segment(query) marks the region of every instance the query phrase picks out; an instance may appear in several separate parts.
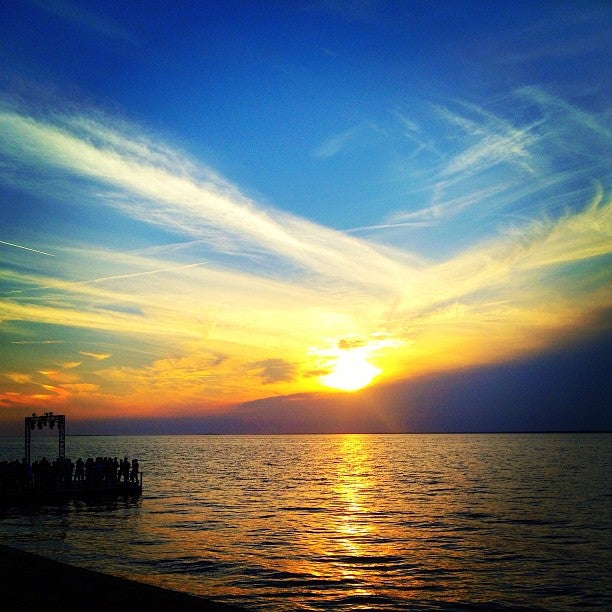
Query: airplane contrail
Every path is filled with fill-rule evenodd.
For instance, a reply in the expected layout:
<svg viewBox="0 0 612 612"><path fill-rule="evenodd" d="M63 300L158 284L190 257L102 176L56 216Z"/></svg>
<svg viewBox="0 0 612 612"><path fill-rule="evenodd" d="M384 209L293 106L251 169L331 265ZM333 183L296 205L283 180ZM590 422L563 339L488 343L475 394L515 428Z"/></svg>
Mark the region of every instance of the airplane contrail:
<svg viewBox="0 0 612 612"><path fill-rule="evenodd" d="M104 281L120 279L148 275L159 273L170 272L204 265L207 262L198 262L194 263L183 265L144 271L140 272L123 274L97 278L88 280L74 282L73 284L78 285L90 284Z"/></svg>
<svg viewBox="0 0 612 612"><path fill-rule="evenodd" d="M2 244L30 251L48 256L54 256L54 255L46 252L31 248L16 244L0 240L0 244Z"/></svg>

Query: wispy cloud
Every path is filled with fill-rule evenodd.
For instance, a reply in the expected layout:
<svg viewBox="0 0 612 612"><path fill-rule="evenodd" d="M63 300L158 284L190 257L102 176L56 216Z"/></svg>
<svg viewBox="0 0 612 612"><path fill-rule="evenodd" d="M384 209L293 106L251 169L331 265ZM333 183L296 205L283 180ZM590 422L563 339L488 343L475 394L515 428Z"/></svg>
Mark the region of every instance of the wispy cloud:
<svg viewBox="0 0 612 612"><path fill-rule="evenodd" d="M0 113L0 128L5 136L4 152L35 165L69 172L96 182L98 191L104 186L114 191L104 193L104 202L110 203L122 213L149 224L219 245L214 239L216 235L222 235L230 246L229 253L247 253L253 249L281 257L277 265L285 267L288 260L310 272L334 276L347 275L378 286L382 271L387 272L395 267L393 261L365 243L277 210L263 208L244 196L234 187L205 169L203 179L190 175L191 163L176 161L177 156L160 160L158 150L152 156L147 153L155 147L144 148L135 156L131 139L114 133L111 139L99 140L107 130L95 130L96 140L92 144L83 133L78 135L70 130L71 121L56 117L57 125L12 112ZM90 122L79 123L87 129L86 135L91 132Z"/></svg>
<svg viewBox="0 0 612 612"><path fill-rule="evenodd" d="M354 140L361 128L357 126L341 132L340 132L329 137L314 150L313 155L323 159L327 159L335 156L345 149L350 142Z"/></svg>
<svg viewBox="0 0 612 612"><path fill-rule="evenodd" d="M425 152L432 154L437 161L443 159L443 156L434 143L434 139L430 136L419 126L417 122L409 117L404 112L396 111L391 114L397 121L401 128L401 132L406 139L415 144L415 149L409 156L409 160L415 158Z"/></svg>
<svg viewBox="0 0 612 612"><path fill-rule="evenodd" d="M104 360L110 358L112 354L102 353L98 353L83 351L79 351L80 354L85 356L90 357L98 361Z"/></svg>
<svg viewBox="0 0 612 612"><path fill-rule="evenodd" d="M473 142L448 160L441 173L441 178L454 177L459 174L462 181L500 164L515 164L522 170L530 174L535 172L533 165L533 155L530 150L536 139L533 131L535 126L529 125L519 128L493 114L473 105L466 105L468 110L472 112L475 118L438 106L438 113L445 120L463 130Z"/></svg>
<svg viewBox="0 0 612 612"><path fill-rule="evenodd" d="M60 368L65 369L72 369L77 367L81 365L83 363L80 361L70 361L66 362L63 362L55 364Z"/></svg>
<svg viewBox="0 0 612 612"><path fill-rule="evenodd" d="M562 60L583 56L588 56L594 53L607 54L609 49L609 38L605 27L599 25L609 23L610 15L610 5L602 2L601 6L584 6L580 14L565 14L562 10L547 15L547 20L534 23L528 28L518 32L513 39L514 44L508 45L491 58L496 64L524 64L530 62L540 62L544 59L551 58Z"/></svg>
<svg viewBox="0 0 612 612"><path fill-rule="evenodd" d="M4 379L24 386L42 402L92 394L111 403L113 397L137 404L139 396L154 394L157 402L229 402L264 394L311 390L320 365L311 356L337 350L351 338L365 338L378 367L391 377L436 364L477 363L537 347L582 327L587 328L592 314L609 306L610 278L601 262L612 250L612 207L606 182L590 183L590 198L584 185L568 187L568 178L586 175L542 160L542 147L560 151L561 135L553 117L557 112L590 130L599 130L599 121L537 91L523 90L519 96L545 109L537 119L519 127L482 109L442 113L446 123L461 131L461 144L431 175L432 198L428 205L396 212L378 227L440 226L475 210L506 210L505 222L465 248L433 258L351 236L268 207L244 196L235 186L160 143L149 141L135 128L96 117L51 115L44 118L14 107L0 112L0 152L12 160L12 165L65 178L64 198L77 176L79 188L70 205L105 207L109 215L118 211L146 227L164 230L173 241L137 250L119 250L103 245L57 245L56 252L52 267L36 274L17 266L0 268L0 277L7 289L0 303L0 322L18 322L23 330L43 326L87 330L87 339L78 339L78 349L63 346L61 357L41 353L31 375L13 366ZM0 397L4 405L26 403L14 388ZM524 214L526 205L539 192L547 197ZM16 351L23 345L51 340L12 340ZM136 359L125 346L146 345ZM503 165L502 177L486 173ZM563 206L550 206L556 194ZM595 176L602 167L596 164L589 169ZM587 261L592 274L580 273ZM90 197L80 199L84 184ZM535 167L547 172L531 177Z"/></svg>
<svg viewBox="0 0 612 612"><path fill-rule="evenodd" d="M447 222L455 215L470 207L481 203L485 200L489 200L507 189L508 185L501 184L487 187L487 188L463 195L450 198L422 209L410 211L399 211L391 215L385 220L385 224L377 227L385 227L389 228L401 226L405 227L416 226L430 226Z"/></svg>
<svg viewBox="0 0 612 612"><path fill-rule="evenodd" d="M107 16L102 16L96 12L83 6L84 5L62 0L30 0L39 8L59 17L66 20L113 39L119 40L134 45L139 45L139 38L129 31L121 25Z"/></svg>
<svg viewBox="0 0 612 612"><path fill-rule="evenodd" d="M373 235L381 242L387 235L397 245L401 235L409 239L420 228L432 227L449 228L461 221L463 233L472 241L515 221L524 224L544 218L557 219L568 210L575 211L590 198L597 182L609 189L610 171L608 160L612 132L606 117L580 109L540 88L523 87L484 106L462 102L435 105L431 107L438 120L435 124L437 128L427 145L428 150L445 151L439 158L418 159L410 152L401 171L396 173L393 180L406 182L407 205L366 227L354 228L349 231ZM396 113L395 118L403 125L405 139L418 143L422 133L415 122ZM404 234L397 234L400 228L407 229Z"/></svg>
<svg viewBox="0 0 612 612"><path fill-rule="evenodd" d="M9 372L4 375L13 382L21 384L31 383L33 378L32 374L24 373L13 372Z"/></svg>

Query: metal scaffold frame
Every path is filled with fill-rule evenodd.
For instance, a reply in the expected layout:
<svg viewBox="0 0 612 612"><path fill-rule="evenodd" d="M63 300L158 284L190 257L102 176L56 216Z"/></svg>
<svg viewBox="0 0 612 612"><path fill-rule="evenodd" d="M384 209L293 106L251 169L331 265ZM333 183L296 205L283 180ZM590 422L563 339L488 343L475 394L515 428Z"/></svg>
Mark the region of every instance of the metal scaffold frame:
<svg viewBox="0 0 612 612"><path fill-rule="evenodd" d="M36 427L40 430L47 425L51 430L57 425L59 441L58 458L61 460L65 459L65 415L55 415L51 412L48 412L43 415L37 415L34 412L31 417L25 417L25 459L27 467L31 465L31 433Z"/></svg>

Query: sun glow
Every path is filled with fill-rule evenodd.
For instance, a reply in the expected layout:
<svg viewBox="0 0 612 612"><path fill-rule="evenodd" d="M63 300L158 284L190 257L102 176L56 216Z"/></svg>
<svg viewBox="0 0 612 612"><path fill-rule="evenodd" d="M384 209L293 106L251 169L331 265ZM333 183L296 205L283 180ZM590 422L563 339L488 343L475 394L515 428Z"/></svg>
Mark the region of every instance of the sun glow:
<svg viewBox="0 0 612 612"><path fill-rule="evenodd" d="M320 378L321 382L326 386L345 391L354 391L362 388L368 385L381 371L380 369L370 363L367 358L365 351L356 349L344 350L340 352L331 366L333 369L330 373Z"/></svg>

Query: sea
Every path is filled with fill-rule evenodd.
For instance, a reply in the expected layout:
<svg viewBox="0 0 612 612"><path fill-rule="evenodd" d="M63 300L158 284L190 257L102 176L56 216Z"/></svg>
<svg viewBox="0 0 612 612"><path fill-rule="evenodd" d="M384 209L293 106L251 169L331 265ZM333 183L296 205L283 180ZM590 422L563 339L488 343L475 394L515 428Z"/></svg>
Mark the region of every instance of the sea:
<svg viewBox="0 0 612 612"><path fill-rule="evenodd" d="M327 610L612 610L612 540L611 433L516 434L469 434L186 436L66 436L66 455L72 459L102 456L138 458L143 475L143 495L137 499L79 500L0 508L0 542L67 563L238 605L252 611ZM57 457L57 438L32 436L32 459ZM0 461L23 457L22 438L0 437Z"/></svg>

